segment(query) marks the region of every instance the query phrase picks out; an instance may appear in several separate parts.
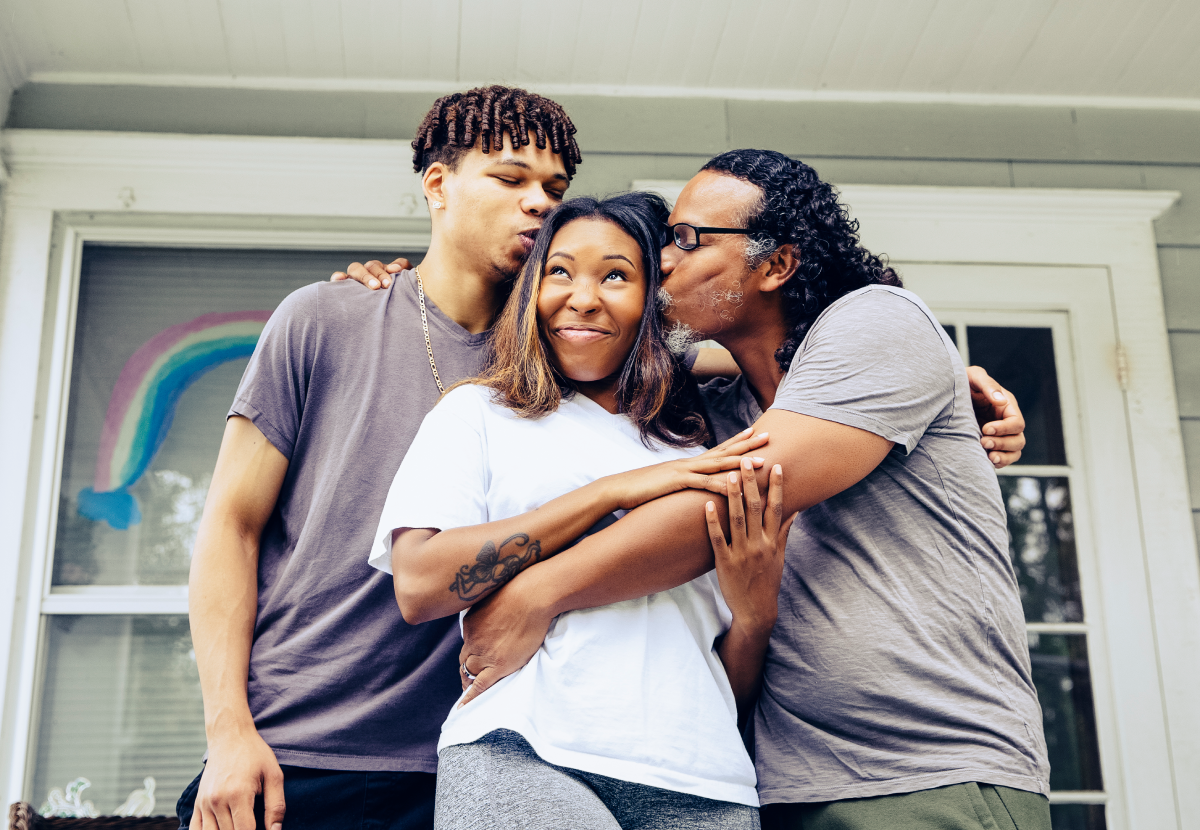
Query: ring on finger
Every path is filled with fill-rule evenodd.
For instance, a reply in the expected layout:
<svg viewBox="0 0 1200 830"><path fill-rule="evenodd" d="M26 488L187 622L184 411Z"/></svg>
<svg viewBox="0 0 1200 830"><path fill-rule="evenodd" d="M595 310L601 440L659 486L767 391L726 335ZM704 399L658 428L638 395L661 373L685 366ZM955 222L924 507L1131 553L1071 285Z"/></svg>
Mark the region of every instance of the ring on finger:
<svg viewBox="0 0 1200 830"><path fill-rule="evenodd" d="M476 675L471 674L467 668L466 663L464 662L460 664L460 672L467 678L469 682L474 682L476 678Z"/></svg>

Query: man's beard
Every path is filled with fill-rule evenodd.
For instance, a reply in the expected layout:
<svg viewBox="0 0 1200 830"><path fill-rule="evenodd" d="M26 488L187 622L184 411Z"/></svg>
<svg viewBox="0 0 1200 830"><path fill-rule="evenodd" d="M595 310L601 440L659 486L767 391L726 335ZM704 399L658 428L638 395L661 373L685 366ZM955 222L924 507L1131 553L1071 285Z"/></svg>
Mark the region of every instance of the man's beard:
<svg viewBox="0 0 1200 830"><path fill-rule="evenodd" d="M679 357L684 356L692 345L703 338L689 326L680 321L668 322L665 332L665 343L670 352ZM674 298L664 289L660 287L657 296L660 311L665 315L674 304Z"/></svg>
<svg viewBox="0 0 1200 830"><path fill-rule="evenodd" d="M713 331L700 332L683 322L676 320L668 325L666 334L668 346L674 354L684 354L692 344L711 338L728 324L734 323L736 318L734 311L744 303L744 292L737 288L723 290L711 290L703 298L703 304L712 310L720 322ZM665 289L660 287L658 291L658 302L660 310L665 316L669 316L671 310L676 304L675 298Z"/></svg>

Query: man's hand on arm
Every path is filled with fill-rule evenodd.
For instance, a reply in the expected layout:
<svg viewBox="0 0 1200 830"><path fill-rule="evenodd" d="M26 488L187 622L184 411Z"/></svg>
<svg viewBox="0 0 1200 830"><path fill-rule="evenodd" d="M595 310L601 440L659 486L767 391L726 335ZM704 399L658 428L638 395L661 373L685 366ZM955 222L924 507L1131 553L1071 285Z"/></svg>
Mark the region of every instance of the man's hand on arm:
<svg viewBox="0 0 1200 830"><path fill-rule="evenodd" d="M332 274L330 281L354 280L373 290L390 287L395 273L412 268L412 264L407 258L398 257L386 266L377 260L372 260L365 263L354 262L349 265L346 272L339 271Z"/></svg>
<svg viewBox="0 0 1200 830"><path fill-rule="evenodd" d="M1024 434L1025 423L1015 396L995 381L985 370L978 366L972 366L967 368L973 407L982 433L981 443L994 467L1000 469L1016 462L1020 457L1026 442Z"/></svg>
<svg viewBox="0 0 1200 830"><path fill-rule="evenodd" d="M257 608L257 572L260 534L276 503L289 462L248 419L237 416L228 419L194 551L189 582L189 616L204 702L208 756L195 801L191 830L255 830L255 795L263 795L266 828L280 830L285 810L282 772L272 750L257 733L247 700L249 656Z"/></svg>
<svg viewBox="0 0 1200 830"><path fill-rule="evenodd" d="M464 646L460 655L468 670L485 681L472 684L464 703L528 662L542 642L554 617L566 611L605 605L677 587L712 569L714 560L704 516L708 494L693 490L670 494L636 508L618 522L565 551L522 572L506 586L475 606L464 620ZM784 516L799 512L859 482L885 458L893 443L873 433L792 412L771 409L754 426L754 434L770 433L768 444L755 452L766 461L756 473L760 492L765 492L771 466L780 464L789 484L783 498ZM716 509L723 532L729 533L726 505L717 499Z"/></svg>

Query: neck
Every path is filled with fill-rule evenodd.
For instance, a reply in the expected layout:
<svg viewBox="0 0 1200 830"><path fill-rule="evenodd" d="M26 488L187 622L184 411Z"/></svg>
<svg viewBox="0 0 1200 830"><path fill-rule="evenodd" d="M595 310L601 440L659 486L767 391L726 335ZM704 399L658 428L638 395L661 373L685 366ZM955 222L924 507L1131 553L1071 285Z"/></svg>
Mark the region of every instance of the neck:
<svg viewBox="0 0 1200 830"><path fill-rule="evenodd" d="M481 273L479 263L457 255L445 245L438 245L436 239L418 267L425 294L441 311L469 332L474 334L487 331L499 310L500 298L499 285L504 276L493 272Z"/></svg>
<svg viewBox="0 0 1200 830"><path fill-rule="evenodd" d="M577 392L592 400L611 414L618 414L618 404L616 394L617 384L611 378L596 382L573 382Z"/></svg>
<svg viewBox="0 0 1200 830"><path fill-rule="evenodd" d="M762 316L767 319L756 319L751 331L717 335L714 339L729 351L740 368L760 408L765 412L773 403L779 385L785 374L780 368L774 356L777 349L783 344L787 334L787 326L781 315L770 314Z"/></svg>

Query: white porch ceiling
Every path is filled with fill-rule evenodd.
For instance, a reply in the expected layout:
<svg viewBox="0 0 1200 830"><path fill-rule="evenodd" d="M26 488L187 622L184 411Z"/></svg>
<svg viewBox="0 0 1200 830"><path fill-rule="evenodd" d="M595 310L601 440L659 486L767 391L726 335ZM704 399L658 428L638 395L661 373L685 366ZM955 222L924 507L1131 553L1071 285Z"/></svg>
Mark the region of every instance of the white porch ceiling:
<svg viewBox="0 0 1200 830"><path fill-rule="evenodd" d="M712 95L759 98L1061 103L1200 109L1200 0L502 0L0 0L0 64L9 90L27 81L309 88L448 90L479 82L502 81L555 92L643 95Z"/></svg>

